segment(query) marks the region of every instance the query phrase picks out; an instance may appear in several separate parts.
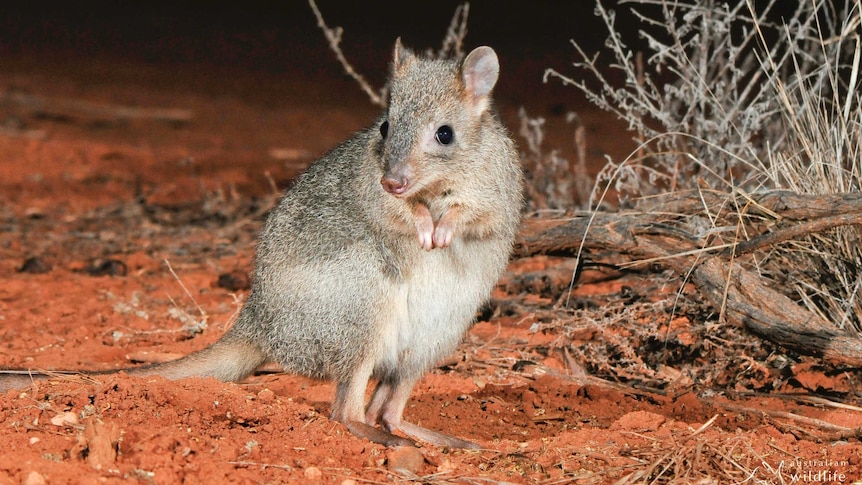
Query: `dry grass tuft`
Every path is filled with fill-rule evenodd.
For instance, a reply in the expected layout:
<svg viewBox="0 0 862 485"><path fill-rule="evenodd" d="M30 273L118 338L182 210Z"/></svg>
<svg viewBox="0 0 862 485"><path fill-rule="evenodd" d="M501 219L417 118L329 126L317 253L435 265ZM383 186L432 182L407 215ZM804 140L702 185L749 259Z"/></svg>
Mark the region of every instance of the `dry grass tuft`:
<svg viewBox="0 0 862 485"><path fill-rule="evenodd" d="M695 431L681 433L675 433L672 439L631 448L626 454L643 465L636 471L615 482L615 485L647 484L683 484L756 483L785 483L785 478L790 479L790 475L784 476L780 467L766 466L770 462L781 463L782 458L786 463L796 459L788 453L783 453L779 458L774 451L768 459L752 446L752 440L748 433L734 436L712 434L708 432L716 416Z"/></svg>
<svg viewBox="0 0 862 485"><path fill-rule="evenodd" d="M573 162L561 156L560 151L556 149L547 149L544 144L544 127L546 120L542 117L530 117L522 106L518 113L520 124L518 132L523 141L523 150L521 157L526 177L530 182L525 188L528 208L534 211L547 211L562 212L577 208L589 208L592 186L587 171L587 163L586 130L578 115L573 112L567 113L567 121L573 125L573 142L577 159Z"/></svg>
<svg viewBox="0 0 862 485"><path fill-rule="evenodd" d="M597 90L588 83L549 69L545 75L581 89L596 104L627 121L641 148L628 159L607 165L597 181L593 207L602 201L601 189L613 188L626 199L685 189L704 190L726 194L727 201L740 194L782 189L811 195L857 192L862 186L862 105L860 101L860 31L862 4L858 1L781 3L773 0L756 6L751 0L694 2L683 0L647 0L623 3L645 25L639 33L647 50L642 58L625 44L615 26L616 14L598 2L595 10L610 30L607 45L613 60L607 63L575 46L579 59L575 65L600 82ZM771 281L795 301L841 330L862 337L862 251L859 228L849 226L820 231L757 250L744 264ZM781 221L747 221L743 208L730 204L702 208L717 237L713 245L735 244L750 238L744 228L753 222L770 225ZM618 71L625 82L619 87L610 80L608 69ZM715 225L721 220L732 223L727 227Z"/></svg>

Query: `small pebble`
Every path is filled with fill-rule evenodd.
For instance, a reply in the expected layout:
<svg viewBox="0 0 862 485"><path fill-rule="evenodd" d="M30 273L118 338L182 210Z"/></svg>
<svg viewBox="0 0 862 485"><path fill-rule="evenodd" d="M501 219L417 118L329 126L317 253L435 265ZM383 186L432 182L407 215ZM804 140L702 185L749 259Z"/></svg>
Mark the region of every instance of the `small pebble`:
<svg viewBox="0 0 862 485"><path fill-rule="evenodd" d="M18 271L22 273L39 274L43 274L51 271L52 267L51 264L41 257L31 257L26 259Z"/></svg>
<svg viewBox="0 0 862 485"><path fill-rule="evenodd" d="M388 467L390 470L406 474L418 475L425 463L425 459L420 449L414 447L402 446L390 451L388 455Z"/></svg>
<svg viewBox="0 0 862 485"><path fill-rule="evenodd" d="M125 276L127 273L127 267L125 263L119 260L113 259L109 259L105 260L98 260L91 263L85 270L89 274L93 276Z"/></svg>
<svg viewBox="0 0 862 485"><path fill-rule="evenodd" d="M309 480L320 480L323 474L319 468L312 466L305 469L303 473L305 478Z"/></svg>
<svg viewBox="0 0 862 485"><path fill-rule="evenodd" d="M35 471L31 471L23 482L23 485L45 485L47 482L45 478L39 473Z"/></svg>
<svg viewBox="0 0 862 485"><path fill-rule="evenodd" d="M453 472L457 469L450 459L444 459L437 467L437 473L444 474Z"/></svg>
<svg viewBox="0 0 862 485"><path fill-rule="evenodd" d="M248 275L246 272L236 271L219 275L217 282L218 287L233 291L248 290L250 287L250 280Z"/></svg>
<svg viewBox="0 0 862 485"><path fill-rule="evenodd" d="M75 425L79 423L76 413L69 411L58 414L52 417L50 421L52 425L59 426Z"/></svg>
<svg viewBox="0 0 862 485"><path fill-rule="evenodd" d="M257 395L257 400L262 403L267 404L272 402L275 398L275 393L271 390L267 388L263 388Z"/></svg>

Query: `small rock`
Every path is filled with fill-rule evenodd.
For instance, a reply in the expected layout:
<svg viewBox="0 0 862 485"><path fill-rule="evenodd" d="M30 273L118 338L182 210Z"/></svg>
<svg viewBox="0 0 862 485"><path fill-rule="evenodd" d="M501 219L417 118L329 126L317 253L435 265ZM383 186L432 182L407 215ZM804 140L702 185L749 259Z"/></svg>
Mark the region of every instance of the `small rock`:
<svg viewBox="0 0 862 485"><path fill-rule="evenodd" d="M44 219L47 217L45 212L42 208L34 207L30 207L25 210L25 214L28 218L36 220L37 219ZM34 179L41 180L41 174L34 175Z"/></svg>
<svg viewBox="0 0 862 485"><path fill-rule="evenodd" d="M357 483L355 480L351 479L346 479L342 481L340 485L357 485Z"/></svg>
<svg viewBox="0 0 862 485"><path fill-rule="evenodd" d="M51 264L41 257L31 257L26 259L18 271L22 273L39 274L43 274L51 271L52 267Z"/></svg>
<svg viewBox="0 0 862 485"><path fill-rule="evenodd" d="M50 421L52 425L59 426L65 426L78 424L78 418L75 412L67 411L52 417Z"/></svg>
<svg viewBox="0 0 862 485"><path fill-rule="evenodd" d="M450 459L444 459L437 467L437 473L444 474L453 472L457 469Z"/></svg>
<svg viewBox="0 0 862 485"><path fill-rule="evenodd" d="M414 447L402 446L390 451L388 455L388 469L404 474L418 475L425 463L425 459L420 449Z"/></svg>
<svg viewBox="0 0 862 485"><path fill-rule="evenodd" d="M248 275L246 272L234 271L233 272L221 274L218 278L217 285L218 287L233 291L248 290L250 287L250 280Z"/></svg>
<svg viewBox="0 0 862 485"><path fill-rule="evenodd" d="M125 276L127 273L127 265L122 261L114 259L108 259L106 260L98 260L91 263L85 270L89 274L93 276Z"/></svg>
<svg viewBox="0 0 862 485"><path fill-rule="evenodd" d="M666 421L665 416L647 411L634 411L624 415L611 424L610 429L615 430L637 431L641 432L658 430Z"/></svg>
<svg viewBox="0 0 862 485"><path fill-rule="evenodd" d="M320 480L323 474L319 468L312 466L307 468L303 471L304 477L309 480Z"/></svg>
<svg viewBox="0 0 862 485"><path fill-rule="evenodd" d="M272 402L275 398L275 393L271 390L267 388L263 388L257 395L257 400L262 403L267 404Z"/></svg>
<svg viewBox="0 0 862 485"><path fill-rule="evenodd" d="M40 473L35 471L31 471L23 482L24 485L43 485L47 484L46 479Z"/></svg>

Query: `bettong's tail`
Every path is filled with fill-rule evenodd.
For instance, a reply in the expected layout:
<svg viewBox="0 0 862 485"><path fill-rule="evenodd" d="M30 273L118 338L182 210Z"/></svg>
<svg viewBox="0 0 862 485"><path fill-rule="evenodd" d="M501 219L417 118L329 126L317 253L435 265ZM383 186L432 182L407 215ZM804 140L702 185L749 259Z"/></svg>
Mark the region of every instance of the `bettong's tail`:
<svg viewBox="0 0 862 485"><path fill-rule="evenodd" d="M206 348L173 361L137 367L106 371L41 371L19 370L0 370L0 392L28 387L33 381L42 380L67 374L93 376L114 374L122 371L130 375L143 376L157 375L173 380L189 377L212 377L224 381L237 381L251 374L258 367L268 360L266 355L257 345L236 339L227 334L223 338Z"/></svg>

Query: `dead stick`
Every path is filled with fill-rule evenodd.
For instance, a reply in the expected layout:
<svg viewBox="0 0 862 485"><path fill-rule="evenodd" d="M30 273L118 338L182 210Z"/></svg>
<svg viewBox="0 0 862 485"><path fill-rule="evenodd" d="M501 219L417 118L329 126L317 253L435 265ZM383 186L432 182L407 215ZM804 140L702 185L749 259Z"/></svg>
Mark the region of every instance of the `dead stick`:
<svg viewBox="0 0 862 485"><path fill-rule="evenodd" d="M787 419L815 429L821 431L836 433L841 439L852 438L862 436L862 428L851 428L833 424L823 420L800 415L784 411L772 410L764 408L756 409L732 404L728 403L715 402L712 403L734 412L742 412L755 415L764 415L775 418Z"/></svg>
<svg viewBox="0 0 862 485"><path fill-rule="evenodd" d="M862 339L843 332L773 288L758 275L707 253L696 238L688 232L688 227L654 205L651 212L597 213L560 222L557 226L535 231L526 230L516 245L516 255L549 254L574 256L578 253L583 238L584 251L610 251L627 255L637 260L650 259L681 274L690 274L694 283L715 308L723 309L728 320L746 327L757 335L803 353L854 366L862 366ZM802 196L783 192L750 196L746 199L759 206L755 210L771 212L771 217L783 217L786 212L797 218L806 214L798 205L808 203L820 214L833 214L820 222L805 226L808 230L853 221L862 211L862 196L853 193L822 197ZM773 240L794 234L790 231L779 233ZM688 203L678 198L677 206ZM700 201L688 205L693 207L704 202ZM838 210L850 218L842 218Z"/></svg>
<svg viewBox="0 0 862 485"><path fill-rule="evenodd" d="M789 240L825 231L837 227L849 225L862 225L862 214L857 213L855 214L845 214L828 217L823 217L808 221L801 222L792 226L783 228L757 236L746 241L739 242L735 247L724 250L727 255L732 249L737 256L748 253L755 250L770 246Z"/></svg>

